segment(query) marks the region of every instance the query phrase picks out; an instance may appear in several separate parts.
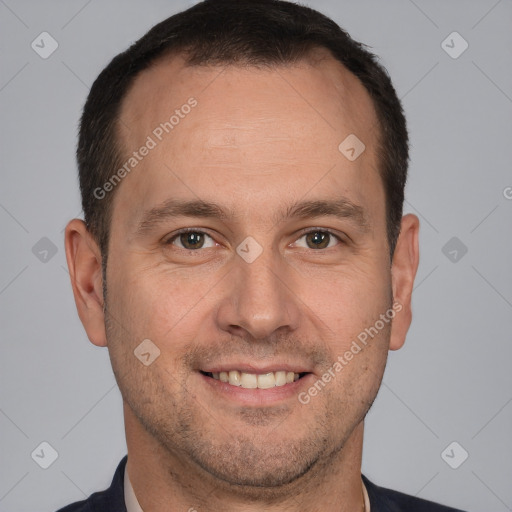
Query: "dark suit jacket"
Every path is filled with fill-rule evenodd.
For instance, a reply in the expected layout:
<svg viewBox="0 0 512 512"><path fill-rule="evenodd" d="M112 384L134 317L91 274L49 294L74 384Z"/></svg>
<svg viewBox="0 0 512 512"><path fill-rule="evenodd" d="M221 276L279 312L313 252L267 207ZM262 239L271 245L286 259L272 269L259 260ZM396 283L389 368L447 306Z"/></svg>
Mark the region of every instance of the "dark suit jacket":
<svg viewBox="0 0 512 512"><path fill-rule="evenodd" d="M372 483L363 475L362 477L368 492L371 508L371 512L462 512L462 511L441 505L377 486ZM94 493L86 500L69 505L59 510L58 512L127 512L124 500L124 474L127 457L125 456L121 461L117 468L111 485L107 490Z"/></svg>

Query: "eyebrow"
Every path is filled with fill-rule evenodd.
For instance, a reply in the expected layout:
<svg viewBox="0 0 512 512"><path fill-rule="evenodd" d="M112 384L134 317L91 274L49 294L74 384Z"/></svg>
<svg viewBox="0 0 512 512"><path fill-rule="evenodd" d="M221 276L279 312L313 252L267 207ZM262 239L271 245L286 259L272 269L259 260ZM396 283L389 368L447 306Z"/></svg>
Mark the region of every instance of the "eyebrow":
<svg viewBox="0 0 512 512"><path fill-rule="evenodd" d="M185 217L208 218L223 220L235 219L240 216L234 210L226 209L215 203L201 200L185 200L169 199L163 203L146 211L142 215L135 232L136 236L143 237L160 225L176 217ZM315 200L298 202L294 203L273 217L275 223L294 218L306 219L324 216L333 216L340 219L349 220L364 233L370 229L370 224L364 208L345 198L340 198L335 200Z"/></svg>

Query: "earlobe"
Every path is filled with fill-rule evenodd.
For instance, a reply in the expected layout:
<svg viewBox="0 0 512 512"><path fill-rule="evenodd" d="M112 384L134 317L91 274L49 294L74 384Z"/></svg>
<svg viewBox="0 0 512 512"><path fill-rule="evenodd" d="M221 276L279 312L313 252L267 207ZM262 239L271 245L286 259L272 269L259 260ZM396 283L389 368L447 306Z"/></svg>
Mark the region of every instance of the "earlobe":
<svg viewBox="0 0 512 512"><path fill-rule="evenodd" d="M398 239L393 257L392 268L392 282L393 298L394 302L400 305L402 309L398 312L393 320L390 343L390 350L396 350L402 347L405 341L406 335L412 320L411 298L415 277L419 263L419 220L416 215L408 214L402 218L400 235Z"/></svg>
<svg viewBox="0 0 512 512"><path fill-rule="evenodd" d="M96 242L87 229L85 223L79 219L73 219L67 224L65 232L65 241L66 257L75 301L80 319L86 331L90 341L97 346L106 346L106 341L103 306L104 302L103 293L101 253Z"/></svg>

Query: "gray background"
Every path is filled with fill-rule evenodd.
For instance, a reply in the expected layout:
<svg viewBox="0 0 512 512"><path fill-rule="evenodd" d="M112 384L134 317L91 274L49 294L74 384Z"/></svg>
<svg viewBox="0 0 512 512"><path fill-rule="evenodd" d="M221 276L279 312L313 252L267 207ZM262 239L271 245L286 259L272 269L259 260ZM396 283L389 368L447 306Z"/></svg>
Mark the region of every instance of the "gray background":
<svg viewBox="0 0 512 512"><path fill-rule="evenodd" d="M512 511L512 371L512 268L512 124L512 0L451 1L350 1L320 0L308 4L333 17L355 37L373 47L390 73L406 110L413 145L406 209L421 217L421 261L414 296L414 321L405 347L390 356L381 392L368 418L362 471L377 483L474 511ZM2 338L0 364L0 511L50 511L107 486L125 449L121 401L109 364L107 351L90 345L76 313L65 261L62 230L68 220L81 214L74 156L77 122L90 85L105 64L158 21L193 3L180 1L26 1L0 0L0 52L1 164L0 219L2 230L2 263L0 267L0 301ZM30 45L45 30L60 44L50 58L42 59ZM58 459L45 471L30 456L44 440L58 452ZM440 44L455 30L470 44L467 50L454 60ZM470 456L458 469L452 469L440 455L453 440L459 444L446 460L457 464L464 448ZM48 243L43 237L50 239L57 252L41 253ZM461 40L447 40L453 51L460 49ZM459 245L442 249L454 235ZM461 258L463 245L469 250Z"/></svg>

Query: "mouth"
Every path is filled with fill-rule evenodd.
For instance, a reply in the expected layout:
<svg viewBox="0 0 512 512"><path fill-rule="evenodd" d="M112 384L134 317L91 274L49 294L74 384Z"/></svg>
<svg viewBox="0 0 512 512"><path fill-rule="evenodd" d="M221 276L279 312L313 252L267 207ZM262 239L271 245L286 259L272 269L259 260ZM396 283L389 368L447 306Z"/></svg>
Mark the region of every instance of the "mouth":
<svg viewBox="0 0 512 512"><path fill-rule="evenodd" d="M250 373L239 370L231 370L216 372L200 371L201 374L207 377L234 387L249 389L268 389L285 386L288 384L292 384L310 374L309 372L296 372L284 370L273 371L264 373Z"/></svg>

